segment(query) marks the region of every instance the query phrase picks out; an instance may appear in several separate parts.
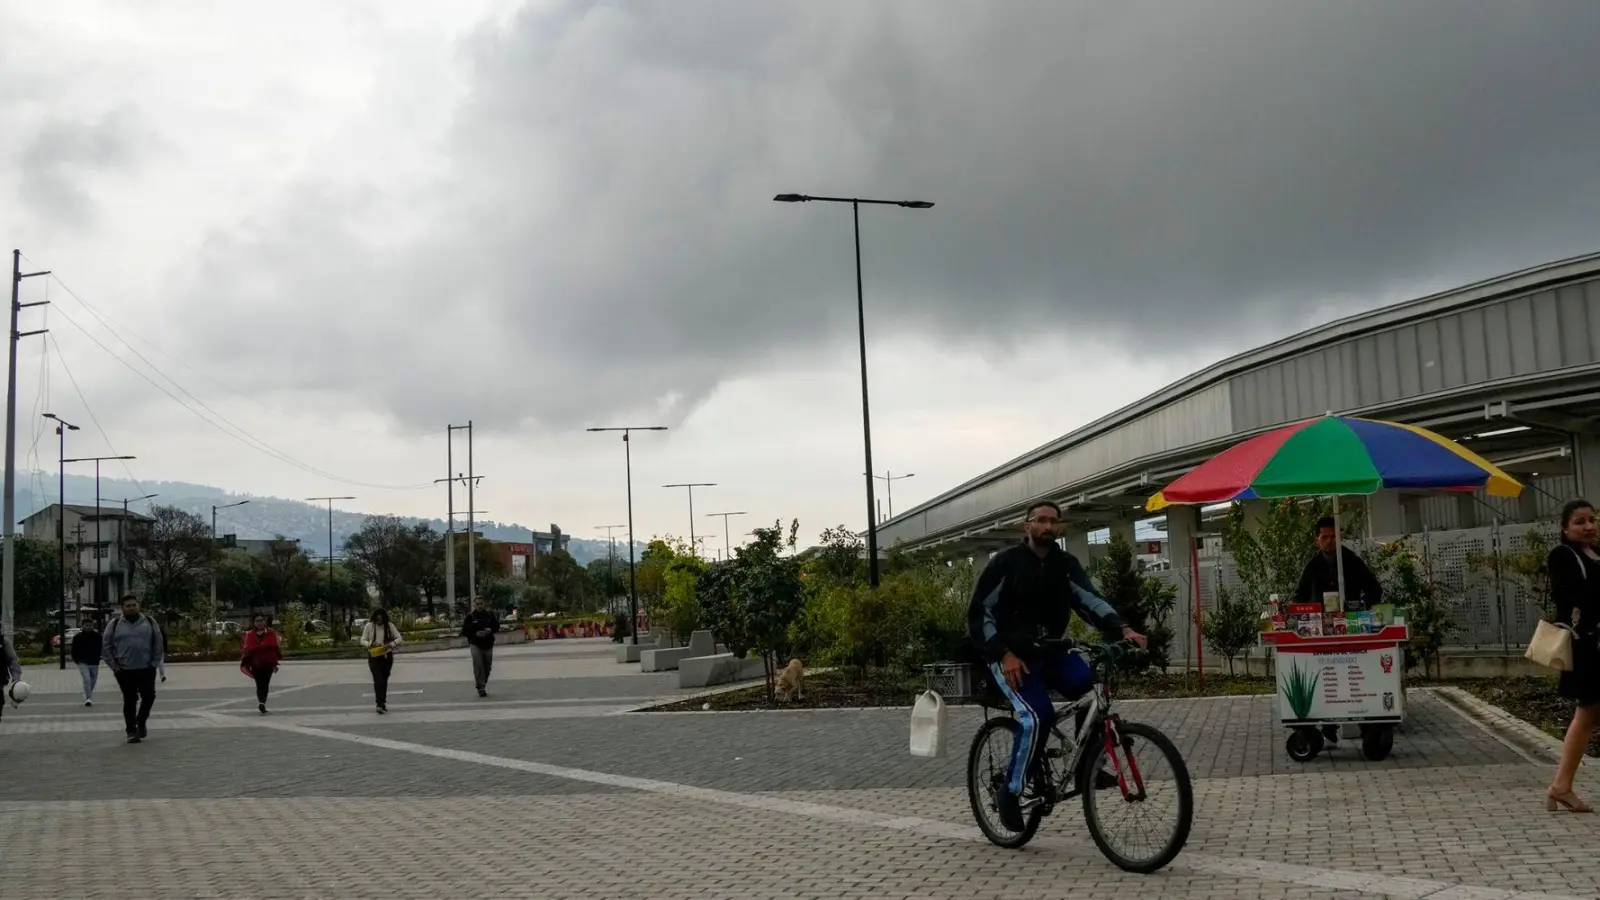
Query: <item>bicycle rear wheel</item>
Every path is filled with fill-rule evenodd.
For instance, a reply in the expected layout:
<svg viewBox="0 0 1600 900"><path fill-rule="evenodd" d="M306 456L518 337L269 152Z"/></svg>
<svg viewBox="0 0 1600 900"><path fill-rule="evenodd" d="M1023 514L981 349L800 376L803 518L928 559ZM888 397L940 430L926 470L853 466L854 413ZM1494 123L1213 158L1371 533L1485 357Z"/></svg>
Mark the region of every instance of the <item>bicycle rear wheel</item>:
<svg viewBox="0 0 1600 900"><path fill-rule="evenodd" d="M1021 724L1010 718L994 718L986 722L977 732L969 752L967 783L971 807L978 826L988 840L998 846L1009 849L1017 849L1027 844L1037 832L1042 816L1038 807L1023 810L1024 828L1019 832L1013 832L1001 822L996 801L997 792L1004 785L1007 771L1016 740L1021 736Z"/></svg>
<svg viewBox="0 0 1600 900"><path fill-rule="evenodd" d="M1176 746L1162 732L1148 725L1115 721L1111 724L1117 739L1114 761L1108 754L1103 735L1082 772L1084 809L1087 827L1096 845L1111 863L1127 871L1143 874L1153 873L1170 863L1184 847L1192 825L1193 795L1189 772ZM1121 785L1095 790L1095 776L1103 770L1121 775Z"/></svg>

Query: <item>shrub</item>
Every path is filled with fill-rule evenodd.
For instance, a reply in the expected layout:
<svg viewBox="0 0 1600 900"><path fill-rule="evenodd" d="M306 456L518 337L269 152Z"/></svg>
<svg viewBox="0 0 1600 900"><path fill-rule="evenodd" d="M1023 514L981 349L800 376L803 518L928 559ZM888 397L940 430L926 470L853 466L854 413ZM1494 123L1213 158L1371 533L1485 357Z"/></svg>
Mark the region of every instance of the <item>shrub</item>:
<svg viewBox="0 0 1600 900"><path fill-rule="evenodd" d="M1148 638L1148 658L1128 665L1129 669L1158 668L1164 671L1168 668L1173 632L1168 623L1176 601L1176 587L1160 580L1146 576L1141 572L1132 544L1119 534L1113 534L1107 554L1092 565L1092 574L1100 593L1121 615L1128 625Z"/></svg>
<svg viewBox="0 0 1600 900"><path fill-rule="evenodd" d="M1213 649L1227 657L1230 676L1234 673L1234 658L1256 641L1259 630L1259 615L1263 609L1245 595L1237 595L1225 588L1218 592L1216 607L1205 615L1203 623L1203 634L1207 642ZM1245 665L1248 673L1248 658Z"/></svg>

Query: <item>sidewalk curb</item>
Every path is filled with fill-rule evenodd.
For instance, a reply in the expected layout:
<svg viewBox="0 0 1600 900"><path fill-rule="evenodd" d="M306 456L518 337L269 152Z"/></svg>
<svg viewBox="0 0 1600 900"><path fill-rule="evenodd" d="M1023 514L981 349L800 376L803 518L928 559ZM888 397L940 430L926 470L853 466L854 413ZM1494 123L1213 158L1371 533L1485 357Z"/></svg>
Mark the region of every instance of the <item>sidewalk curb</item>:
<svg viewBox="0 0 1600 900"><path fill-rule="evenodd" d="M1494 705L1487 702L1460 688L1444 685L1438 685L1423 689L1445 704L1487 730L1491 735L1528 755L1534 756L1541 762L1553 764L1559 760L1562 750L1562 741L1527 722ZM1580 765L1593 766L1595 761L1586 755Z"/></svg>

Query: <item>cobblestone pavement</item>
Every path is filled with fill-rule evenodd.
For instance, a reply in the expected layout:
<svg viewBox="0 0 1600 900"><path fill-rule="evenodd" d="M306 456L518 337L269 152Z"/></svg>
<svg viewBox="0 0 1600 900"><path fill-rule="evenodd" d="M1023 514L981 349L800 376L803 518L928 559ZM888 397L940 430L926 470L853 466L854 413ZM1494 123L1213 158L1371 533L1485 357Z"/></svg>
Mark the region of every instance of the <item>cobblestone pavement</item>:
<svg viewBox="0 0 1600 900"><path fill-rule="evenodd" d="M1288 761L1265 698L1126 703L1125 716L1158 725L1178 742L1196 779L1197 816L1189 844L1176 863L1156 876L1129 876L1110 866L1089 843L1078 806L1062 807L1027 849L1007 852L984 843L972 823L963 785L964 744L979 720L975 710L955 710L951 757L927 762L907 755L904 710L683 714L625 713L647 700L677 696L674 680L612 663L609 643L573 641L503 649L488 700L474 697L464 653L426 654L399 660L389 716L375 716L361 661L285 665L270 717L256 714L249 683L228 666L174 666L157 702L148 742L123 744L114 685L88 710L62 685L29 671L42 692L0 723L0 897L11 898L235 898L576 897L617 898L1054 897L1309 898L1403 897L1436 900L1600 898L1600 828L1591 816L1547 814L1539 801L1549 772L1424 692L1415 692L1392 759L1370 764L1343 748L1303 766Z"/></svg>

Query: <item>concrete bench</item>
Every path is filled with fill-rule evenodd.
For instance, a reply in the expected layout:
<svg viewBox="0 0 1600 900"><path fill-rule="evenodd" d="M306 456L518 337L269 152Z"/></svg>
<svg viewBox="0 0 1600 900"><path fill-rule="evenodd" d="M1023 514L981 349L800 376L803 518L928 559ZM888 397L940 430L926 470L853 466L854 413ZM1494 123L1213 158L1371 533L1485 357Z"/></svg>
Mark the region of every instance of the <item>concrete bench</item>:
<svg viewBox="0 0 1600 900"><path fill-rule="evenodd" d="M691 656L693 652L690 647L674 647L670 648L652 648L641 651L639 658L641 672L647 673L674 670L678 669L682 660Z"/></svg>
<svg viewBox="0 0 1600 900"><path fill-rule="evenodd" d="M698 688L765 677L765 668L759 656L752 655L742 660L736 658L730 653L685 658L679 661L679 688Z"/></svg>
<svg viewBox="0 0 1600 900"><path fill-rule="evenodd" d="M649 635L640 635L637 644L633 643L631 638L625 638L615 649L615 659L617 663L637 663L641 661L641 653L646 650L653 650L657 648L657 637Z"/></svg>

